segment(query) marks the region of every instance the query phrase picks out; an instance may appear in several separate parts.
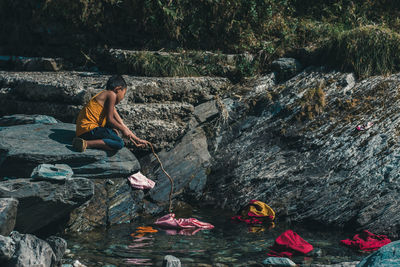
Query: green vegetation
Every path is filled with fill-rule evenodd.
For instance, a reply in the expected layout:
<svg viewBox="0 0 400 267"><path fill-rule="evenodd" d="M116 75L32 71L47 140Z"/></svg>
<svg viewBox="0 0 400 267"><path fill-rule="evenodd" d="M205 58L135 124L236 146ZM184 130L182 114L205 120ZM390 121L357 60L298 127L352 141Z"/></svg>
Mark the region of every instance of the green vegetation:
<svg viewBox="0 0 400 267"><path fill-rule="evenodd" d="M65 55L71 52L71 58L82 55L81 51L88 55L99 46L115 47L138 50L158 50L163 48L167 51L194 50L206 50L218 53L241 53L248 52L257 56L255 62L238 61L235 65L239 75L250 76L266 69L272 60L283 55L293 55L298 48L307 48L325 55L323 64L330 64L348 70L352 70L361 76L390 73L398 70L398 37L400 33L400 6L397 0L223 0L41 0L34 1L18 0L2 0L0 4L0 32L2 36L0 43L3 53L26 55ZM207 71L200 70L196 67L186 66L186 57L176 62L171 62L168 58L142 55L134 64L134 68L145 75L156 72L162 75L179 75L211 73L217 74L225 71L220 64L206 64ZM190 58L190 62L196 65L194 58Z"/></svg>
<svg viewBox="0 0 400 267"><path fill-rule="evenodd" d="M323 111L326 105L325 98L325 93L323 90L324 86L325 87L324 83L320 83L317 87L308 89L304 94L300 101L300 105L301 109L298 115L297 114L297 118L299 121L306 120L306 119L313 120L314 119L316 115L320 115Z"/></svg>
<svg viewBox="0 0 400 267"><path fill-rule="evenodd" d="M326 61L345 70L353 71L360 76L368 76L382 74L389 74L395 71L400 71L400 34L386 28L374 26L364 26L343 32L334 37L325 45L324 49L327 56Z"/></svg>
<svg viewBox="0 0 400 267"><path fill-rule="evenodd" d="M128 73L141 76L175 77L196 76L218 76L227 77L235 81L239 81L244 77L248 77L254 75L258 70L258 59L253 59L250 55L242 54L230 55L198 51L182 51L175 53L156 52L144 51L129 51L121 52L116 54L112 52L106 52L99 57L98 62L102 65L106 65L109 71L115 70L119 73L123 74Z"/></svg>

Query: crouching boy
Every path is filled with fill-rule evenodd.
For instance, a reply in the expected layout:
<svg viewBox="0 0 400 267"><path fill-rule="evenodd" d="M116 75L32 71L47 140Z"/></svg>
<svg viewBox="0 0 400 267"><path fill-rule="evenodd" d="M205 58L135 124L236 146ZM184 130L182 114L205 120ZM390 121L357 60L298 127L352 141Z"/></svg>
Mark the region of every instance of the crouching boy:
<svg viewBox="0 0 400 267"><path fill-rule="evenodd" d="M85 151L86 148L96 148L106 150L118 150L124 147L124 141L118 136L117 131L120 131L128 140L132 140L135 145L142 148L150 143L137 137L128 129L119 115L115 107L125 96L127 89L126 81L119 75L114 75L107 81L106 89L95 95L83 109L79 113L76 123L76 138L74 138L72 144L75 150L81 152Z"/></svg>

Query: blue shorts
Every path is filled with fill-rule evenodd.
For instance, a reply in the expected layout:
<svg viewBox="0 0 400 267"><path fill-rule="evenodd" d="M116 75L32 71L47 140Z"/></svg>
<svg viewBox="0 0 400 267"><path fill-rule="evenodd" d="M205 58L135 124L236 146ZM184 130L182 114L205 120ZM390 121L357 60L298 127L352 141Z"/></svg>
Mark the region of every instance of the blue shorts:
<svg viewBox="0 0 400 267"><path fill-rule="evenodd" d="M117 150L122 149L124 146L124 141L110 128L100 127L98 127L94 129L79 136L81 138L87 140L95 140L102 139L106 145L107 145L111 148Z"/></svg>

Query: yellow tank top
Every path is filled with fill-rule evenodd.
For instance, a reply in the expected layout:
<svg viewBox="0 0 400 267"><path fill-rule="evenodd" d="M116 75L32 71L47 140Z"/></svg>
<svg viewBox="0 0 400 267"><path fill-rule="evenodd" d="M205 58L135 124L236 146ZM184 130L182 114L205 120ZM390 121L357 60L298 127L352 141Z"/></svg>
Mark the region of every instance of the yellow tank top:
<svg viewBox="0 0 400 267"><path fill-rule="evenodd" d="M98 127L105 127L106 123L106 118L104 112L104 107L100 104L99 104L95 98L104 91L101 92L92 97L90 101L83 107L78 116L76 123L76 136L79 136L94 129Z"/></svg>

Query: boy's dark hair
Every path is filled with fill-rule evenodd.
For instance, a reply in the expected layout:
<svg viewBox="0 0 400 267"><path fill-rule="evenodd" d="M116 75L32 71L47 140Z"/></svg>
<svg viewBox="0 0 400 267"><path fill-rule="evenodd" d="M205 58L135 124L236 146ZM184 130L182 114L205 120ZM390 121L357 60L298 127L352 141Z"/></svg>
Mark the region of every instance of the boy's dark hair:
<svg viewBox="0 0 400 267"><path fill-rule="evenodd" d="M121 75L112 75L107 82L106 89L108 90L112 90L117 87L120 86L123 88L127 88L127 85L125 81Z"/></svg>

